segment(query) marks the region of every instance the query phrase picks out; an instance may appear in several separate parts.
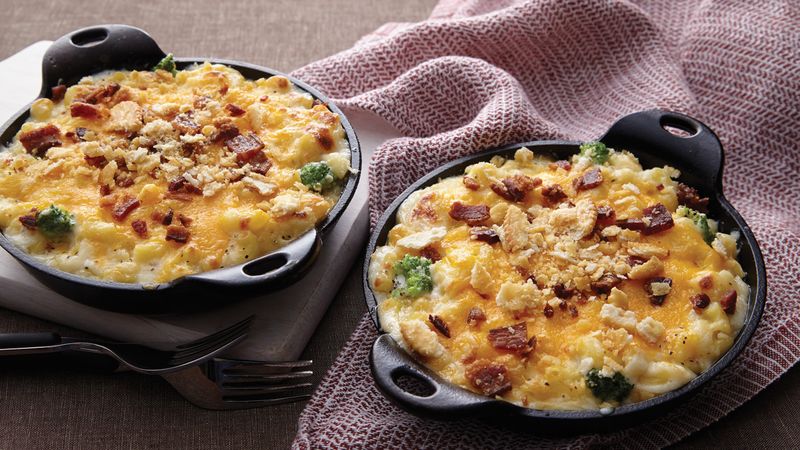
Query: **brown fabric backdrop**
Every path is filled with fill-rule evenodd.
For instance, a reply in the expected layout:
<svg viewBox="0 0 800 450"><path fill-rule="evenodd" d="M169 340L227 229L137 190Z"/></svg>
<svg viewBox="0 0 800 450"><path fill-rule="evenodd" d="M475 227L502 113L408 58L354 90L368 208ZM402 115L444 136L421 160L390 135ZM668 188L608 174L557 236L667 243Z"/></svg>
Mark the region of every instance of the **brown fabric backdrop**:
<svg viewBox="0 0 800 450"><path fill-rule="evenodd" d="M101 23L126 23L148 29L164 48L178 55L203 55L244 60L288 71L351 46L357 39L387 21L416 21L427 17L436 0L372 0L268 1L246 0L235 2L202 1L138 2L126 1L100 2L84 1L49 1L5 2L4 14L0 20L0 58L5 58L37 40L53 39L76 28ZM157 378L128 374L110 377L76 373L55 369L49 372L0 367L0 449L181 448L285 448L291 442L303 403L258 410L220 413L198 410L181 399L166 383ZM732 447L782 447L793 445L800 439L800 414L795 410L800 398L800 370L794 369L778 382L718 424L700 432L681 445L685 448ZM357 266L331 307L304 356L315 360L315 380L319 379L353 329L364 310ZM52 330L54 325L0 309L0 332Z"/></svg>

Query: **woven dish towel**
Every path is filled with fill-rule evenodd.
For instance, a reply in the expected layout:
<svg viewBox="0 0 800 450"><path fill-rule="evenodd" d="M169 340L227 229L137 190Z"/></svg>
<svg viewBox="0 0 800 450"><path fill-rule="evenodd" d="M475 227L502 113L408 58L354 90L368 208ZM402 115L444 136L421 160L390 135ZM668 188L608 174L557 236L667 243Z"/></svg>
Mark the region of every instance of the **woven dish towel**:
<svg viewBox="0 0 800 450"><path fill-rule="evenodd" d="M342 107L371 110L398 128L406 137L388 141L377 150L370 164L371 223L404 188L435 167L455 158L505 144L540 139L596 139L617 117L643 109L662 108L693 114L717 132L726 149L725 194L748 221L760 243L767 262L769 292L763 320L749 346L735 362L681 409L659 419L620 432L553 439L497 428L477 421L437 422L408 415L380 395L368 369L368 351L377 334L368 318L364 318L301 416L295 448L498 448L614 446L659 447L673 443L726 415L768 385L800 359L800 309L795 298L800 288L800 10L795 0L759 2L750 0L592 1L537 0L525 2L478 0L462 2L443 0L428 21L412 25L392 24L363 40L353 48L300 69L293 74L323 89Z"/></svg>

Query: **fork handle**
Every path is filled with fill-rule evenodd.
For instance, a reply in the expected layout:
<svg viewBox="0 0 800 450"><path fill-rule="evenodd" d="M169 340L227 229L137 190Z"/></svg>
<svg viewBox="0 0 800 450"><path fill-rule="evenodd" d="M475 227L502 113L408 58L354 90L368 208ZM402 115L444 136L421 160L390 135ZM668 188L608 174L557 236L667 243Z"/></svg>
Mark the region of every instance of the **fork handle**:
<svg viewBox="0 0 800 450"><path fill-rule="evenodd" d="M16 333L0 334L0 349L18 348L47 346L60 344L62 340L59 334L51 332L41 332L37 333Z"/></svg>
<svg viewBox="0 0 800 450"><path fill-rule="evenodd" d="M120 366L118 362L112 358L102 354L81 352L69 350L64 350L54 353L41 353L23 354L17 353L13 355L5 356L1 353L3 349L48 346L62 344L62 339L59 334L51 332L41 332L37 333L16 333L0 334L0 364L4 367L19 366L37 368L62 368L70 370L108 373L112 373L118 370Z"/></svg>

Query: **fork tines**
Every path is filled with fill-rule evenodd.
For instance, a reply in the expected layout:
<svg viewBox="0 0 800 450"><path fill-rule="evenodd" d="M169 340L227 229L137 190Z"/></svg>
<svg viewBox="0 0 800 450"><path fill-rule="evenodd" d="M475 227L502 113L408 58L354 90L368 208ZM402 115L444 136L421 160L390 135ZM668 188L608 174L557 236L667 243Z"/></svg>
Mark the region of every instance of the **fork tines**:
<svg viewBox="0 0 800 450"><path fill-rule="evenodd" d="M312 387L312 383L301 381L314 375L311 370L299 370L310 366L312 361L263 362L216 359L215 363L217 371L216 379L224 401L230 404L245 404L249 407L263 406L297 401L306 399L310 397L310 392L302 392ZM283 397L278 396L290 393L297 394Z"/></svg>
<svg viewBox="0 0 800 450"><path fill-rule="evenodd" d="M194 341L176 346L177 351L172 356L170 363L176 365L180 365L192 360L198 356L213 350L211 354L216 354L234 345L244 338L247 331L254 317L255 316L251 316L227 328Z"/></svg>

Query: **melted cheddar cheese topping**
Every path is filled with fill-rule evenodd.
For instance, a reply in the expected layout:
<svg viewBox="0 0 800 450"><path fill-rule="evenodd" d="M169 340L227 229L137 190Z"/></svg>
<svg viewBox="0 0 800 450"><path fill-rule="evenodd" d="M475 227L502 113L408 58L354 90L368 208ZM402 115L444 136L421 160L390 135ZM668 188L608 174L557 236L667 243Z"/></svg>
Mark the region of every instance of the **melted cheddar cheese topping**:
<svg viewBox="0 0 800 450"><path fill-rule="evenodd" d="M499 157L467 167L464 177L446 178L409 196L397 211L397 224L389 231L388 242L372 253L368 280L379 301L378 311L381 325L398 343L446 380L473 391L532 408L570 410L597 409L641 401L680 387L709 367L729 349L743 323L748 306L749 289L736 256L736 234L716 233L716 222L708 220L708 235L678 206L684 192L696 192L674 180L680 173L670 166L644 170L632 153L612 150L606 163L597 164L589 156L575 155L571 160L554 162L521 148L510 161ZM411 281L398 276L399 263L409 256L427 258L433 289L416 297L404 295L403 286ZM621 374L630 386L618 399L593 392L587 380L592 372L611 380L613 374Z"/></svg>
<svg viewBox="0 0 800 450"><path fill-rule="evenodd" d="M350 149L339 116L281 75L251 81L232 68L204 63L173 74L164 70L107 72L83 78L78 84L54 89L54 99L39 99L32 104L30 118L0 157L0 226L7 237L16 245L55 268L83 276L118 282L152 284L166 282L190 274L240 264L283 246L322 221L342 193L342 181L349 173ZM74 217L73 230L57 240L46 237L38 216L52 204ZM301 182L301 167L311 162L325 162L331 183L324 189L313 190Z"/></svg>

